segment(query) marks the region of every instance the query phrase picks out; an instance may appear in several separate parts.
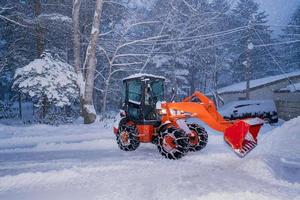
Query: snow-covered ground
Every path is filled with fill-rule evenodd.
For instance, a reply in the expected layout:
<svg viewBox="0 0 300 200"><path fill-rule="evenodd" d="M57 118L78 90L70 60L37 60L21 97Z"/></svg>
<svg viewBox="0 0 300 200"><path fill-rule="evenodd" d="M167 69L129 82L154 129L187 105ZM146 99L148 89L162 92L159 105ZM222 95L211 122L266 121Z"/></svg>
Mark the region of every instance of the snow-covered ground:
<svg viewBox="0 0 300 200"><path fill-rule="evenodd" d="M30 200L40 199L47 200L91 200L120 199L124 200L163 199L181 200L186 199L205 200L230 199L263 200L267 199L274 200L300 200L300 117L285 123L281 126L273 127L266 125L262 129L259 140L259 145L248 155L242 159L238 158L224 143L220 134L210 131L208 145L203 151L191 153L179 160L168 160L162 157L154 145L150 144L143 144L134 152L123 152L117 147L111 126L111 122L98 122L92 125L84 125L79 122L75 124L55 127L44 125L0 125L0 199L7 200L15 199Z"/></svg>

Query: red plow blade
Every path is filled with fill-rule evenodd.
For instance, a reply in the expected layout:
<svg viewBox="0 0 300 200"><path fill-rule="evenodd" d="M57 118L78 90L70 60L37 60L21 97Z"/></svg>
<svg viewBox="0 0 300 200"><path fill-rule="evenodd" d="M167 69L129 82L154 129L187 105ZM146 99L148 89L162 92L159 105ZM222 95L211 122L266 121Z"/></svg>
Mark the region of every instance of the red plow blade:
<svg viewBox="0 0 300 200"><path fill-rule="evenodd" d="M232 148L238 156L243 157L253 149L256 147L257 143L257 137L260 129L264 122L264 121L258 118L254 118L252 119L242 120L238 121L231 126L226 129L224 133L224 139Z"/></svg>

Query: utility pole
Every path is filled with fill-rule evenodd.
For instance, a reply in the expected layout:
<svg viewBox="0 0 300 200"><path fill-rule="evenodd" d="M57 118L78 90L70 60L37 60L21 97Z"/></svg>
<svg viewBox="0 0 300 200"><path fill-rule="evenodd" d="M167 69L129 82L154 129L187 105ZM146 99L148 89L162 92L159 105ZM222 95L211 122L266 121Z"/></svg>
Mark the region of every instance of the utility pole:
<svg viewBox="0 0 300 200"><path fill-rule="evenodd" d="M249 47L251 43L252 44L248 38L247 43L247 50L245 66L246 68L246 74L245 72L246 78L245 76L246 80L246 99L249 100L250 98L250 74L251 76L250 67L251 67L250 64L250 51Z"/></svg>
<svg viewBox="0 0 300 200"><path fill-rule="evenodd" d="M254 47L253 43L251 42L250 35L252 29L253 29L252 25L253 26L252 22L253 16L252 16L249 21L248 24L248 36L247 43L246 56L246 60L243 64L245 65L245 71L246 89L246 99L249 100L250 98L250 88L251 70L251 59L250 57L251 51Z"/></svg>
<svg viewBox="0 0 300 200"><path fill-rule="evenodd" d="M21 104L22 99L21 96L21 92L19 92L18 95L18 99L19 103L18 101L19 105L19 117L21 121L22 119L22 102Z"/></svg>

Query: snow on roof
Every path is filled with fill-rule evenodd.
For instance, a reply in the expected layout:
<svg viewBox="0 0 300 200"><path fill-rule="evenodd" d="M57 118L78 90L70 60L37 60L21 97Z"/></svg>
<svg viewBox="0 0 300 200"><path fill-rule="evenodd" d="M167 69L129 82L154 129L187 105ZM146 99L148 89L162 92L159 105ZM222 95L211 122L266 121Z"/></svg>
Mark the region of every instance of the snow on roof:
<svg viewBox="0 0 300 200"><path fill-rule="evenodd" d="M154 75L150 74L142 73L137 73L135 74L134 74L123 79L123 81L126 80L135 78L146 77L150 77L154 78L165 79L165 77L161 76Z"/></svg>
<svg viewBox="0 0 300 200"><path fill-rule="evenodd" d="M284 91L289 92L293 92L300 91L300 82L292 84L291 84L285 87L280 89L279 91L281 91L286 92Z"/></svg>
<svg viewBox="0 0 300 200"><path fill-rule="evenodd" d="M291 77L300 76L300 71L296 71L296 72L289 73L273 76L271 76L259 79L251 80L250 83L250 88L253 88L261 86L277 81L285 79L288 77L291 78ZM231 85L221 88L217 90L219 94L223 93L232 92L241 92L245 90L246 88L246 81L242 82Z"/></svg>

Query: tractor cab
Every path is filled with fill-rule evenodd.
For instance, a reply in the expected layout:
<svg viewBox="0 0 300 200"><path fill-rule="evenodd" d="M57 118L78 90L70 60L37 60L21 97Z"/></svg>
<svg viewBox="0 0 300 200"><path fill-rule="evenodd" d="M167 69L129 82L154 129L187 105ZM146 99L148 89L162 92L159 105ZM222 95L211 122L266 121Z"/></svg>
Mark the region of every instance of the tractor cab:
<svg viewBox="0 0 300 200"><path fill-rule="evenodd" d="M123 89L122 108L127 114L128 118L134 122L138 124L146 124L153 125L158 124L160 120L156 113L156 103L159 101L163 101L164 97L164 84L165 78L163 77L145 74L136 74L138 75L133 75L123 79Z"/></svg>

